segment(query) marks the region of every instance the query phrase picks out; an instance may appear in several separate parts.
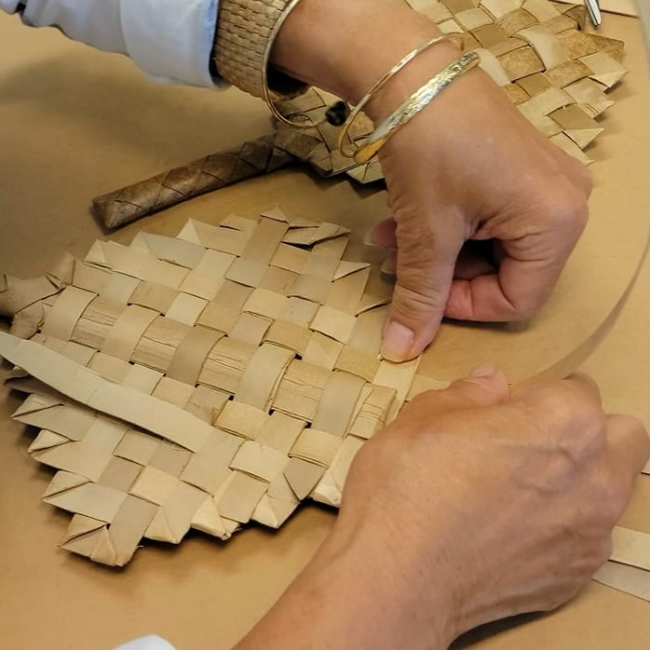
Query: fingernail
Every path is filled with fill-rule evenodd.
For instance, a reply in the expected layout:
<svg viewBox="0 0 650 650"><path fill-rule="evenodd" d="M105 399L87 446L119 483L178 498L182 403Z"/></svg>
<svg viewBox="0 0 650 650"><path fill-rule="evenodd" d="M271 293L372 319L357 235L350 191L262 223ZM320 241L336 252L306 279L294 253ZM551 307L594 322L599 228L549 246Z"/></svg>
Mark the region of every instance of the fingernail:
<svg viewBox="0 0 650 650"><path fill-rule="evenodd" d="M373 226L364 236L363 241L364 245L371 247L379 247L375 240L374 234L375 230Z"/></svg>
<svg viewBox="0 0 650 650"><path fill-rule="evenodd" d="M404 325L396 321L391 321L384 332L381 348L381 355L384 359L395 362L400 362L408 358L413 345L415 336L413 331Z"/></svg>
<svg viewBox="0 0 650 650"><path fill-rule="evenodd" d="M474 368L469 375L470 378L485 378L493 376L497 372L493 365L487 364L481 364Z"/></svg>

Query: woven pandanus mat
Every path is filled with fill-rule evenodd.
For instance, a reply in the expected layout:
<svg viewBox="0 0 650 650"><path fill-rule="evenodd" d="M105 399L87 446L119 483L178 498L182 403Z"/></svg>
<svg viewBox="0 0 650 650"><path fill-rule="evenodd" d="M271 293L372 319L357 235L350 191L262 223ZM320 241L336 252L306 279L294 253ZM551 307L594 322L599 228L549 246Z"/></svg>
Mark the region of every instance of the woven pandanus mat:
<svg viewBox="0 0 650 650"><path fill-rule="evenodd" d="M105 565L126 565L144 538L178 544L192 527L224 540L251 520L277 529L306 497L337 507L350 463L361 446L416 393L444 384L418 374L419 359L399 365L379 359L380 336L391 285L372 281L370 265L343 259L349 231L337 225L290 218L276 208L255 219L230 216L217 226L190 220L176 238L140 233L129 246L98 240L83 261L69 257L48 277L25 282L0 274L0 313L13 315L13 335L0 333L0 355L16 365L8 384L31 394L14 415L15 419L40 430L28 451L36 461L57 469L43 500L74 515L61 546Z"/></svg>
<svg viewBox="0 0 650 650"><path fill-rule="evenodd" d="M570 5L542 0L401 0L435 22L444 33L462 33L463 50L475 50L480 54L482 67L504 91L527 119L559 147L586 164L592 162L583 151L603 130L596 118L614 103L606 92L619 82L627 72L621 63L624 43L585 31L587 11L583 5ZM306 159L323 175L347 173L360 183L371 183L384 177L377 159L359 167L339 152L337 146L338 128L325 124L318 127L319 145L309 150ZM312 89L305 94L280 104L279 108L286 117L305 115L316 121L320 120L332 98L320 90ZM304 141L299 132L282 125L296 140L293 148L290 137L284 137L284 148L300 158L305 158ZM351 139L358 144L373 131L371 122L362 116L351 131Z"/></svg>

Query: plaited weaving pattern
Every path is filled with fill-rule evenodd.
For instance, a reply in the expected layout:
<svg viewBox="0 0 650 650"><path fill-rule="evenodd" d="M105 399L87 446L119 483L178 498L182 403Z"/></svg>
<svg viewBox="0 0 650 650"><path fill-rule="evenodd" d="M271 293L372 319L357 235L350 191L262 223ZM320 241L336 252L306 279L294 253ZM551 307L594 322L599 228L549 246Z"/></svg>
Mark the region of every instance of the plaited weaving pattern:
<svg viewBox="0 0 650 650"><path fill-rule="evenodd" d="M262 97L262 71L265 52L269 45L269 41L273 27L277 22L291 0L220 0L219 7L214 60L219 74L230 83L257 97ZM278 74L269 74L269 82L273 90L287 97L306 90L306 86L288 77Z"/></svg>
<svg viewBox="0 0 650 650"><path fill-rule="evenodd" d="M379 359L380 335L391 286L372 280L369 264L344 260L348 231L334 224L289 218L277 207L255 220L231 215L218 226L190 220L176 239L141 232L128 247L98 240L83 261L69 257L50 277L26 283L5 276L0 287L0 308L15 313L15 333L32 337L28 341L0 333L0 354L26 371L15 371L9 384L31 394L13 417L40 430L29 450L34 459L57 470L43 500L74 515L62 547L108 565L125 565L144 538L178 544L191 527L223 539L251 520L277 529L306 497L337 507L350 463L362 444L398 412L404 401L423 390L444 384L417 374L419 360L399 365Z"/></svg>

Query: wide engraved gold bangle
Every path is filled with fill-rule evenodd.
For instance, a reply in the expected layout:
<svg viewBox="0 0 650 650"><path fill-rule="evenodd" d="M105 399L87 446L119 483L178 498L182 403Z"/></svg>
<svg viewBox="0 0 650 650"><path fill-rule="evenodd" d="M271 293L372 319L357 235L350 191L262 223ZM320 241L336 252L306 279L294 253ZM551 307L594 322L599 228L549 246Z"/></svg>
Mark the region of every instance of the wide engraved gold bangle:
<svg viewBox="0 0 650 650"><path fill-rule="evenodd" d="M414 59L434 45L438 44L442 42L461 38L462 34L458 33L450 33L448 34L439 35L428 40L420 46L409 53L379 79L353 108L348 118L341 128L338 137L338 148L343 155L349 158L353 158L358 148L357 146L346 147L345 142L349 131L359 114L371 99L399 72Z"/></svg>
<svg viewBox="0 0 650 650"><path fill-rule="evenodd" d="M355 153L353 158L357 164L364 164L371 160L393 135L400 129L407 124L459 77L479 64L480 58L476 52L467 52L449 65L413 94L410 98L382 123L375 130Z"/></svg>

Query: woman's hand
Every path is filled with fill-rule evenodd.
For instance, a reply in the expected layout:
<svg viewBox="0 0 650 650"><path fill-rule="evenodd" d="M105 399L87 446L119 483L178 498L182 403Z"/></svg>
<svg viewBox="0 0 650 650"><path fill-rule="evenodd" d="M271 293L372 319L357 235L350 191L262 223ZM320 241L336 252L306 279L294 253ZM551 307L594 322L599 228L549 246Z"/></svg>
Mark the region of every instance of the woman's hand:
<svg viewBox="0 0 650 650"><path fill-rule="evenodd" d="M631 494L633 483L650 455L650 440L642 425L633 418L604 415L595 383L583 375L519 390L510 395L503 374L486 370L452 385L448 390L420 395L404 409L394 423L364 446L354 463L346 484L340 516L333 536L341 549L357 549L368 564L391 565L401 577L403 590L426 629L427 616L439 608L440 591L447 592L448 642L465 631L487 622L526 612L553 610L573 597L610 555L612 528L619 520Z"/></svg>
<svg viewBox="0 0 650 650"><path fill-rule="evenodd" d="M596 386L584 375L510 392L503 374L484 367L445 391L423 394L410 403L390 426L368 442L357 455L346 482L341 510L332 533L307 568L237 650L253 648L372 650L443 650L460 634L483 623L526 612L552 610L574 596L609 557L612 527L617 523L630 496L633 483L650 454L650 441L641 423L631 418L604 415Z"/></svg>
<svg viewBox="0 0 650 650"><path fill-rule="evenodd" d="M397 362L418 355L433 338L443 317L475 321L512 321L530 318L548 297L585 226L591 183L588 169L559 149L529 124L500 89L479 69L460 79L387 143L380 153L394 219L379 224L372 235L375 242L394 250L397 279L390 313L384 334L383 356Z"/></svg>
<svg viewBox="0 0 650 650"><path fill-rule="evenodd" d="M497 85L482 70L474 70L459 79L391 139L380 152L393 218L375 228L374 242L395 250L397 279L391 310L384 332L382 356L398 362L418 355L434 338L443 316L466 320L507 321L529 318L545 302L586 224L591 181L587 169L549 142L523 117ZM278 67L304 80L324 87L355 103L394 63L440 31L431 21L401 4L384 0L303 0L280 32L272 58ZM460 54L450 42L436 45L404 68L369 105L368 114L377 122L389 115L417 89Z"/></svg>

